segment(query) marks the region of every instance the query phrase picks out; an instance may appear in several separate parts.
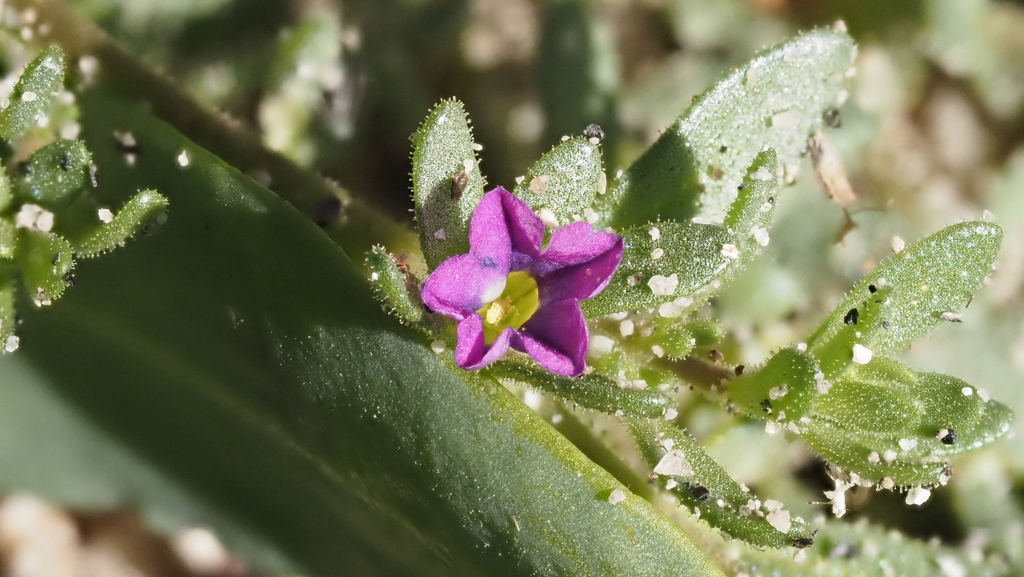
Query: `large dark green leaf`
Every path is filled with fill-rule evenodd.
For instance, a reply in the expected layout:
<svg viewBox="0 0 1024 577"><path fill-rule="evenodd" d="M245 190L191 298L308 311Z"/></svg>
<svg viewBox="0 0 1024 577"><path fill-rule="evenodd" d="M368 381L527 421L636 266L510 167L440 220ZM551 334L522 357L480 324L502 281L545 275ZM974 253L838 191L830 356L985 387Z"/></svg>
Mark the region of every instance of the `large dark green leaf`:
<svg viewBox="0 0 1024 577"><path fill-rule="evenodd" d="M208 505L200 519L225 530L238 525L274 544L303 570L319 575L719 575L718 570L680 529L634 495L613 506L607 496L622 485L587 459L495 381L452 368L415 336L383 313L351 261L324 234L285 203L135 107L99 92L81 95L83 135L104 175L98 194L110 205L120 205L138 189L155 188L169 198L169 218L118 253L80 265L75 289L53 307L26 310L18 361L27 363L73 411L81 413L112 440ZM133 133L141 148L133 167L125 162L109 137L114 129ZM6 488L34 488L30 481L5 473L19 466L0 462L0 480ZM134 488L128 478L117 478L130 500ZM184 149L191 160L185 167L176 160Z"/></svg>

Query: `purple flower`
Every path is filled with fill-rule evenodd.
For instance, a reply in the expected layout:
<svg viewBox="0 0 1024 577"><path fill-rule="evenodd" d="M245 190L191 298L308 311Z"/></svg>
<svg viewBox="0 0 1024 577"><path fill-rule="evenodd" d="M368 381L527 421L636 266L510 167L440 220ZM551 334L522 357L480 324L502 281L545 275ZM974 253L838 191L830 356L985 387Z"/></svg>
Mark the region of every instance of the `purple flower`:
<svg viewBox="0 0 1024 577"><path fill-rule="evenodd" d="M501 358L510 347L529 354L548 370L562 375L577 376L584 372L588 341L588 328L578 301L593 297L607 286L620 262L623 251L623 240L614 234L596 231L587 222L575 222L553 231L546 247L541 247L545 234L544 224L523 201L499 187L486 194L479 203L471 219L469 232L470 252L447 259L427 278L422 290L423 301L431 309L458 321L455 361L459 366L469 370L479 369Z"/></svg>

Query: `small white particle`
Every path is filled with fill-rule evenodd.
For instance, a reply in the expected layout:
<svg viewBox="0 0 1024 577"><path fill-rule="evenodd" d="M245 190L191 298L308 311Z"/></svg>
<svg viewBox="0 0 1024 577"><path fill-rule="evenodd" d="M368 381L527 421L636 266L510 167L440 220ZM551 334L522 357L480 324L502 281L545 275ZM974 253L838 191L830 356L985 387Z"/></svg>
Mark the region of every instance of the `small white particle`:
<svg viewBox="0 0 1024 577"><path fill-rule="evenodd" d="M770 499L764 500L764 506L766 510L770 511L774 511L782 509L784 505L782 502L776 500Z"/></svg>
<svg viewBox="0 0 1024 577"><path fill-rule="evenodd" d="M846 506L846 492L855 485L838 479L833 479L835 486L834 491L824 491L824 496L830 500L832 504L832 514L838 518L844 516L847 511Z"/></svg>
<svg viewBox="0 0 1024 577"><path fill-rule="evenodd" d="M656 241L660 240L661 236L660 230L656 227L652 227L649 231L649 233L653 241L657 242Z"/></svg>
<svg viewBox="0 0 1024 577"><path fill-rule="evenodd" d="M482 145L478 143L473 143L471 148L475 151L479 152L483 150L483 145Z"/></svg>
<svg viewBox="0 0 1024 577"><path fill-rule="evenodd" d="M601 195L605 194L607 190L607 174L603 171L599 174L599 179L597 185L597 194Z"/></svg>
<svg viewBox="0 0 1024 577"><path fill-rule="evenodd" d="M982 220L988 222L992 222L996 220L995 216L992 212L988 210L984 210L982 214Z"/></svg>
<svg viewBox="0 0 1024 577"><path fill-rule="evenodd" d="M761 205L760 210L760 211L765 213L771 211L773 207L772 203L767 201Z"/></svg>
<svg viewBox="0 0 1024 577"><path fill-rule="evenodd" d="M561 138L561 141L564 142L569 140L570 138L571 137L567 135L563 135Z"/></svg>
<svg viewBox="0 0 1024 577"><path fill-rule="evenodd" d="M905 249L905 241L898 236L894 236L891 243L892 250L894 253L898 253Z"/></svg>
<svg viewBox="0 0 1024 577"><path fill-rule="evenodd" d="M754 180L759 180L764 181L771 180L773 177L771 173L763 169L759 169L752 174L751 177Z"/></svg>
<svg viewBox="0 0 1024 577"><path fill-rule="evenodd" d="M778 423L774 421L767 421L765 425L765 430L766 434L773 435L778 433L782 430L782 426Z"/></svg>
<svg viewBox="0 0 1024 577"><path fill-rule="evenodd" d="M553 424L557 425L561 423L563 419L563 415L560 413L556 413L552 415L551 420L552 424Z"/></svg>
<svg viewBox="0 0 1024 577"><path fill-rule="evenodd" d="M15 216L15 224L17 228L34 228L38 217L44 209L38 205L30 204L24 204Z"/></svg>
<svg viewBox="0 0 1024 577"><path fill-rule="evenodd" d="M590 340L588 353L592 356L597 357L604 356L612 351L615 345L615 341L608 337L601 335L595 335Z"/></svg>
<svg viewBox="0 0 1024 577"><path fill-rule="evenodd" d="M7 353L11 353L18 349L20 342L20 338L15 335L9 335L5 343L4 349Z"/></svg>
<svg viewBox="0 0 1024 577"><path fill-rule="evenodd" d="M620 334L624 337L628 337L634 334L635 326L633 321L627 319L620 322L619 327Z"/></svg>
<svg viewBox="0 0 1024 577"><path fill-rule="evenodd" d="M551 177L548 175L539 175L530 180L529 187L530 191L536 194L545 194L549 186Z"/></svg>
<svg viewBox="0 0 1024 577"><path fill-rule="evenodd" d="M868 364L872 359L873 355L873 351L859 344L855 344L853 347L853 362L857 364Z"/></svg>
<svg viewBox="0 0 1024 577"><path fill-rule="evenodd" d="M190 158L186 150L182 150L177 157L177 162L182 168L189 166L190 162Z"/></svg>
<svg viewBox="0 0 1024 577"><path fill-rule="evenodd" d="M436 340L431 343L431 348L434 353L439 354L444 353L446 346L444 342L440 340Z"/></svg>
<svg viewBox="0 0 1024 577"><path fill-rule="evenodd" d="M443 229L439 229L433 233L433 237L436 239L441 240L445 240L447 237L445 229L441 228Z"/></svg>
<svg viewBox="0 0 1024 577"><path fill-rule="evenodd" d="M785 384L773 388L769 390L769 398L772 400L777 400L784 397L788 394L788 386Z"/></svg>
<svg viewBox="0 0 1024 577"><path fill-rule="evenodd" d="M472 171L474 167L474 161L470 159L465 159L463 162L464 169L468 172Z"/></svg>
<svg viewBox="0 0 1024 577"><path fill-rule="evenodd" d="M104 223L108 223L112 221L114 216L110 210L106 208L102 208L97 211L97 215L100 221Z"/></svg>
<svg viewBox="0 0 1024 577"><path fill-rule="evenodd" d="M965 396L971 396L973 393L973 388L969 386L965 386L961 389L961 393Z"/></svg>
<svg viewBox="0 0 1024 577"><path fill-rule="evenodd" d="M982 388L978 388L977 391L978 397L984 402L988 402L991 400L991 396L987 389Z"/></svg>
<svg viewBox="0 0 1024 577"><path fill-rule="evenodd" d="M968 577L968 571L961 562L951 555L944 555L938 557L936 560L942 573L943 577Z"/></svg>
<svg viewBox="0 0 1024 577"><path fill-rule="evenodd" d="M525 179L525 176L517 176L515 179L516 184L518 185L522 183Z"/></svg>
<svg viewBox="0 0 1024 577"><path fill-rule="evenodd" d="M600 144L600 139L596 137L591 137L589 140L590 143L595 146Z"/></svg>
<svg viewBox="0 0 1024 577"><path fill-rule="evenodd" d="M371 273L370 278L371 281L375 281L379 280L380 275L376 272L372 272L374 273Z"/></svg>
<svg viewBox="0 0 1024 577"><path fill-rule="evenodd" d="M624 492L620 489L615 489L609 494L608 498L608 502L612 504L612 505L616 505L626 500L626 496Z"/></svg>
<svg viewBox="0 0 1024 577"><path fill-rule="evenodd" d="M914 487L907 493L906 504L911 505L922 505L930 498L931 491L922 487Z"/></svg>
<svg viewBox="0 0 1024 577"><path fill-rule="evenodd" d="M659 296L668 296L674 294L678 286L679 281L677 274L674 273L668 277L661 275L654 275L647 283L653 294Z"/></svg>
<svg viewBox="0 0 1024 577"><path fill-rule="evenodd" d="M754 227L752 230L752 234L755 240L760 246L764 247L768 245L770 240L769 235L766 229L758 227Z"/></svg>
<svg viewBox="0 0 1024 577"><path fill-rule="evenodd" d="M777 530L783 533L787 533L791 528L792 524L789 512L781 509L769 512L765 517L766 521Z"/></svg>
<svg viewBox="0 0 1024 577"><path fill-rule="evenodd" d="M674 488L678 485L677 481L673 479L668 479L665 484L665 489L670 490Z"/></svg>
<svg viewBox="0 0 1024 577"><path fill-rule="evenodd" d="M664 254L664 250L661 248L656 248L652 251L651 256L652 260L656 260L661 258Z"/></svg>
<svg viewBox="0 0 1024 577"><path fill-rule="evenodd" d="M665 454L654 469L654 472L660 475L671 476L688 476L693 474L693 469L683 453L678 450L672 450Z"/></svg>
<svg viewBox="0 0 1024 577"><path fill-rule="evenodd" d="M653 354L657 357L660 358L664 357L665 352L662 346L656 345L652 345L651 349Z"/></svg>
<svg viewBox="0 0 1024 577"><path fill-rule="evenodd" d="M551 210L546 208L542 208L535 212L547 228L553 229L558 228L559 222L557 218Z"/></svg>
<svg viewBox="0 0 1024 577"><path fill-rule="evenodd" d="M963 321L963 317L961 313L951 312L943 312L940 316L941 319L949 322L962 323Z"/></svg>
<svg viewBox="0 0 1024 577"><path fill-rule="evenodd" d="M898 443L900 447L903 451L909 451L913 449L918 445L918 441L914 439L904 439L899 439Z"/></svg>
<svg viewBox="0 0 1024 577"><path fill-rule="evenodd" d="M796 349L801 352L805 352L807 349L807 343L805 342L801 342L796 345Z"/></svg>
<svg viewBox="0 0 1024 577"><path fill-rule="evenodd" d="M891 477L884 477L881 482L881 486L883 489L890 490L894 488L895 484Z"/></svg>
<svg viewBox="0 0 1024 577"><path fill-rule="evenodd" d="M42 210L36 220L35 228L43 232L50 232L53 228L55 217L54 213L46 210Z"/></svg>
<svg viewBox="0 0 1024 577"><path fill-rule="evenodd" d="M624 174L624 170L619 168L616 172L615 177L616 180L620 180L623 176Z"/></svg>
<svg viewBox="0 0 1024 577"><path fill-rule="evenodd" d="M31 102L36 100L37 96L35 92L27 91L22 94L21 100L27 102Z"/></svg>
<svg viewBox="0 0 1024 577"><path fill-rule="evenodd" d="M724 257L731 259L736 259L739 255L739 250L736 245L727 243L722 246L721 253Z"/></svg>
<svg viewBox="0 0 1024 577"><path fill-rule="evenodd" d="M832 27L834 31L842 33L846 33L848 30L846 23L841 19L834 22Z"/></svg>
<svg viewBox="0 0 1024 577"><path fill-rule="evenodd" d="M898 456L896 452L892 450L887 450L883 452L882 457L886 462L893 462Z"/></svg>
<svg viewBox="0 0 1024 577"><path fill-rule="evenodd" d="M792 560L796 563L801 563L805 561L807 557L807 549L798 549L795 553Z"/></svg>
<svg viewBox="0 0 1024 577"><path fill-rule="evenodd" d="M684 308L673 302L668 302L659 306L658 313L661 317L668 318L678 318L682 313Z"/></svg>
<svg viewBox="0 0 1024 577"><path fill-rule="evenodd" d="M588 223L592 225L597 223L600 218L600 214L588 207L584 209L584 215L585 219Z"/></svg>
<svg viewBox="0 0 1024 577"><path fill-rule="evenodd" d="M678 412L675 408L670 408L665 411L664 417L666 421L670 421L675 420L678 416Z"/></svg>
<svg viewBox="0 0 1024 577"><path fill-rule="evenodd" d="M878 453L875 451L871 451L867 457L867 461L872 464L876 464L880 462L880 458Z"/></svg>

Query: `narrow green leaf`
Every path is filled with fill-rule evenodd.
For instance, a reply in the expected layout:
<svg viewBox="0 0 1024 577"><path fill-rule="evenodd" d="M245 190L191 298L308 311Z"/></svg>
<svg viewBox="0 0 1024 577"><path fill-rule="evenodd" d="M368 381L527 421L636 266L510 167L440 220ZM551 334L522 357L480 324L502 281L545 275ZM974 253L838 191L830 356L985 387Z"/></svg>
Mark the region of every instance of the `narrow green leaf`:
<svg viewBox="0 0 1024 577"><path fill-rule="evenodd" d="M815 30L792 39L755 58L705 93L629 168L611 190L611 203L619 202L612 220L612 226L623 227L657 219L686 220L698 215L705 222L722 222L735 199L747 168L765 146L777 151L780 164L785 166L799 162L807 137L822 125L822 112L840 104L843 97L845 72L852 66L856 50L853 40L846 33L829 30Z"/></svg>
<svg viewBox="0 0 1024 577"><path fill-rule="evenodd" d="M658 475L658 484L663 487L670 486L669 490L678 497L681 503L711 525L730 536L759 547L783 548L793 546L797 539L808 540L812 537L806 523L796 518L790 519L788 511L781 510L773 514L763 503L736 481L716 462L709 456L692 436L668 423L634 420L630 424L645 459ZM688 474L670 474L674 470ZM776 527L788 528L785 532Z"/></svg>
<svg viewBox="0 0 1024 577"><path fill-rule="evenodd" d="M535 210L550 209L561 225L588 217L586 211L593 205L603 172L603 162L600 148L583 137L574 137L559 144L540 158L527 172L524 178L514 189L514 194L523 200Z"/></svg>
<svg viewBox="0 0 1024 577"><path fill-rule="evenodd" d="M14 348L16 341L10 340L14 335L16 324L15 293L15 284L10 270L5 267L0 267L0 354L7 352L7 348ZM9 341L12 346L8 346Z"/></svg>
<svg viewBox="0 0 1024 577"><path fill-rule="evenodd" d="M807 354L796 349L788 348L777 352L762 367L755 371L749 371L730 382L728 389L729 398L749 416L783 423L790 422L799 422L806 414L813 398L817 393L817 385L823 377L815 360Z"/></svg>
<svg viewBox="0 0 1024 577"><path fill-rule="evenodd" d="M89 182L89 167L91 155L82 142L77 140L59 140L42 147L32 154L21 169L22 175L15 181L14 190L19 199L25 202L32 202L51 210L59 209L72 203Z"/></svg>
<svg viewBox="0 0 1024 577"><path fill-rule="evenodd" d="M422 321L424 313L422 304L413 295L408 284L414 280L401 270L391 255L382 246L373 248L367 255L367 267L370 272L370 284L382 305L404 323L412 325Z"/></svg>
<svg viewBox="0 0 1024 577"><path fill-rule="evenodd" d="M859 330L862 334L858 341L876 354L900 350L928 332L941 321L943 313L954 313L966 304L991 270L1002 240L1002 231L997 225L987 222L973 221L960 223L943 229L887 259L857 284L808 341L811 353L815 355L847 325L844 320L850 311L872 297L874 291L887 286L892 290L879 306L878 322Z"/></svg>
<svg viewBox="0 0 1024 577"><path fill-rule="evenodd" d="M587 374L574 378L561 377L539 368L528 361L521 361L516 358L493 364L487 371L498 378L514 380L542 390L583 407L611 414L616 413L620 415L657 418L663 416L666 410L675 406L675 402L671 396L665 392L654 389L634 389L621 387L614 381L600 374Z"/></svg>
<svg viewBox="0 0 1024 577"><path fill-rule="evenodd" d="M10 181L7 176L6 172L0 165L0 212L3 212L10 204L13 197L12 188Z"/></svg>
<svg viewBox="0 0 1024 577"><path fill-rule="evenodd" d="M168 208L168 201L165 197L153 190L145 190L137 194L126 203L110 221L102 224L84 238L75 243L75 254L87 258L94 257L122 246L160 212Z"/></svg>
<svg viewBox="0 0 1024 577"><path fill-rule="evenodd" d="M0 259L10 259L14 258L18 236L18 232L13 222L4 218L0 218Z"/></svg>
<svg viewBox="0 0 1024 577"><path fill-rule="evenodd" d="M29 63L17 82L9 98L11 103L0 112L0 137L9 141L20 139L47 114L58 92L63 85L64 73L64 55L60 48L52 46L41 51L39 55Z"/></svg>
<svg viewBox="0 0 1024 577"><path fill-rule="evenodd" d="M736 233L744 248L750 248L756 250L755 246L766 246L768 241L767 231L772 221L776 199L781 179L781 168L778 162L778 157L774 150L768 149L758 154L744 175L736 200L731 205L723 223L724 227ZM748 254L754 250L747 250Z"/></svg>
<svg viewBox="0 0 1024 577"><path fill-rule="evenodd" d="M43 305L60 298L69 284L69 276L75 265L73 249L70 242L57 234L25 229L21 234L15 253L15 259L18 267L21 271L28 296L38 305Z"/></svg>
<svg viewBox="0 0 1024 577"><path fill-rule="evenodd" d="M815 396L810 412L811 420L802 434L810 447L829 461L873 483L898 487L944 484L948 477L946 458L988 444L1008 431L1012 416L1011 411L999 402L988 399L987 393L953 377L938 374L918 373L893 360L876 358L866 365L853 365L833 382L827 393Z"/></svg>
<svg viewBox="0 0 1024 577"><path fill-rule="evenodd" d="M484 192L484 181L473 147L473 137L463 105L455 100L446 100L438 104L430 113L413 138L414 143L412 179L416 214L423 251L429 267L433 269L450 256L468 252L468 231L469 221Z"/></svg>
<svg viewBox="0 0 1024 577"><path fill-rule="evenodd" d="M634 227L623 231L625 247L621 263L610 284L597 296L581 303L586 316L593 317L624 311L648 309L665 305L673 309L663 316L676 315L693 304L693 293L717 279L732 259L722 251L727 244L735 247L735 237L720 226L666 221Z"/></svg>

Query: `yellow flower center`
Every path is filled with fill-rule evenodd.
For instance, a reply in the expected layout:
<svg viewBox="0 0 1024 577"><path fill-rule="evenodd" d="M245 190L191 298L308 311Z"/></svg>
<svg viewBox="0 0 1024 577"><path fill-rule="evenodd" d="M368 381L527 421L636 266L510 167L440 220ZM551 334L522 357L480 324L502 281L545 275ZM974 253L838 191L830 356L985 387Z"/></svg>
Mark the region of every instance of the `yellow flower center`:
<svg viewBox="0 0 1024 577"><path fill-rule="evenodd" d="M518 329L530 319L539 308L539 292L536 280L526 272L518 271L509 274L502 294L494 301L485 305L477 311L483 317L485 341L488 345L493 343L507 327Z"/></svg>

